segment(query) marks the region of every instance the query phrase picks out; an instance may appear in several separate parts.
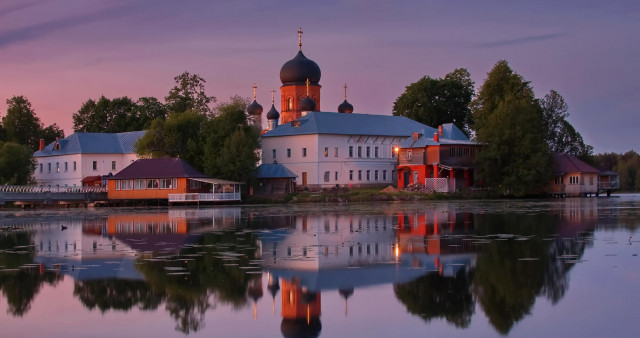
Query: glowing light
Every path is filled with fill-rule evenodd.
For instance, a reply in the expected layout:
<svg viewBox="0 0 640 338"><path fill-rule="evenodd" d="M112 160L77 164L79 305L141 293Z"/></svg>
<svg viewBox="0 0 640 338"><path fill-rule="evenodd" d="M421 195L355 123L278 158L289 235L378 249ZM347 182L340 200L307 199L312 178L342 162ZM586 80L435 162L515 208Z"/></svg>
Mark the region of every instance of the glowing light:
<svg viewBox="0 0 640 338"><path fill-rule="evenodd" d="M394 153L395 151L397 153L399 150L398 146L397 148L396 146L394 149Z"/></svg>

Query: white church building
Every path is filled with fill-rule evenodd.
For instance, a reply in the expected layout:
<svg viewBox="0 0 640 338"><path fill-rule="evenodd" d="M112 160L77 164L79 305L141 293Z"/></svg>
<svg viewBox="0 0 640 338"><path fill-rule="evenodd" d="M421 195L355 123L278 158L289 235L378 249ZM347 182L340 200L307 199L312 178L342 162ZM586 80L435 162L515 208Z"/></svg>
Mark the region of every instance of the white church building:
<svg viewBox="0 0 640 338"><path fill-rule="evenodd" d="M34 172L34 176L37 185L48 187L81 187L89 178L93 182L100 181L102 176L115 174L139 158L134 151L134 143L144 135L145 131L133 131L135 132L112 133L89 133L79 132L53 142L46 146L42 140L40 148L33 156L36 161L36 168Z"/></svg>

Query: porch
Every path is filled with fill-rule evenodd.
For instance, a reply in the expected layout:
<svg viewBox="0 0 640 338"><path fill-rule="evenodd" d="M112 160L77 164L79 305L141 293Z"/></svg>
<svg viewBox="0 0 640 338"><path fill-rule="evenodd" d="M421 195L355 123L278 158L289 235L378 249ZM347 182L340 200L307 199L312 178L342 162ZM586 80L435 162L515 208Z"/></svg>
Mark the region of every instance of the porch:
<svg viewBox="0 0 640 338"><path fill-rule="evenodd" d="M229 181L217 179L201 178L188 178L188 187L193 192L168 194L168 202L171 206L172 203L189 203L212 202L222 202L241 201L241 195L240 182ZM194 193L193 190L199 191Z"/></svg>

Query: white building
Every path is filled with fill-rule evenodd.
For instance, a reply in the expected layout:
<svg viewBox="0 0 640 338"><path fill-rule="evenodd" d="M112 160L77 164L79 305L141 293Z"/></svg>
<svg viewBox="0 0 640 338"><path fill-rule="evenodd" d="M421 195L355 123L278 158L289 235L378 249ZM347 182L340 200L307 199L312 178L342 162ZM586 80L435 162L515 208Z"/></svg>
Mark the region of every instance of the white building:
<svg viewBox="0 0 640 338"><path fill-rule="evenodd" d="M283 165L298 176L296 183L298 188L325 188L339 186L383 186L393 184L396 179L396 168L397 162L395 147L414 132L422 134L433 134L436 129L404 117L397 116L323 112L309 112L293 121L280 125L262 135L262 163L269 164L276 162Z"/></svg>
<svg viewBox="0 0 640 338"><path fill-rule="evenodd" d="M55 187L81 187L84 179L93 177L99 181L101 176L116 173L139 158L134 151L134 143L144 135L144 131L134 131L136 132L113 133L75 133L65 138L54 141L45 147L41 142L40 150L35 152L33 156L37 163L34 175L37 185Z"/></svg>

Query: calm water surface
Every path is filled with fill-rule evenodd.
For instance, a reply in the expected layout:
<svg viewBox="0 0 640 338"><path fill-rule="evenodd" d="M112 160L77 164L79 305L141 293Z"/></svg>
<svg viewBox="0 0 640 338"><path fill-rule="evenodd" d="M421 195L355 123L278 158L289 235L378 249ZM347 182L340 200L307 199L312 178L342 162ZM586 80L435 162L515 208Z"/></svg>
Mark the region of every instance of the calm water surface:
<svg viewBox="0 0 640 338"><path fill-rule="evenodd" d="M640 195L621 195L616 197L525 201L482 201L323 205L215 207L207 208L59 210L14 211L0 210L0 337L173 337L411 337L420 336L443 337L541 337L640 337Z"/></svg>

